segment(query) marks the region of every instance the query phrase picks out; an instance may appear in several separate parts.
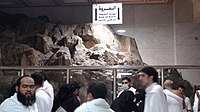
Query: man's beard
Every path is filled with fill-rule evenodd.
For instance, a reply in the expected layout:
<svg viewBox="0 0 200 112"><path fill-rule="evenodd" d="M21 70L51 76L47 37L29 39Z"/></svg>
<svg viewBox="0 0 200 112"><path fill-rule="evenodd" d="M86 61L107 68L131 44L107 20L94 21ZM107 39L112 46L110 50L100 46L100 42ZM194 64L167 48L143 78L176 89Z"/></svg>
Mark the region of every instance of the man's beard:
<svg viewBox="0 0 200 112"><path fill-rule="evenodd" d="M17 94L17 98L19 102L20 102L24 105L26 106L30 106L34 104L36 100L35 93L34 94L30 96L26 96L24 95L19 91Z"/></svg>

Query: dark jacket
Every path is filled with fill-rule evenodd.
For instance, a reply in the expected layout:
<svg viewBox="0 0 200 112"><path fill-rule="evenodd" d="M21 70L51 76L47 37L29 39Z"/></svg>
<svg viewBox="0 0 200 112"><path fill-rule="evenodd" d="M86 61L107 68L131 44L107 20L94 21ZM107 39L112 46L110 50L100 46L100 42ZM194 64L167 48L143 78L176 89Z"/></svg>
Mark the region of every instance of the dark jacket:
<svg viewBox="0 0 200 112"><path fill-rule="evenodd" d="M133 100L134 100L134 93L132 91L126 90L122 92L119 97L114 100L111 105L111 109L112 109L116 112L131 112L135 110L136 109L136 105Z"/></svg>
<svg viewBox="0 0 200 112"><path fill-rule="evenodd" d="M62 104L61 105L62 108L64 109L68 112L74 112L75 109L79 106L80 106L79 100L77 99L76 95L74 95L72 96Z"/></svg>

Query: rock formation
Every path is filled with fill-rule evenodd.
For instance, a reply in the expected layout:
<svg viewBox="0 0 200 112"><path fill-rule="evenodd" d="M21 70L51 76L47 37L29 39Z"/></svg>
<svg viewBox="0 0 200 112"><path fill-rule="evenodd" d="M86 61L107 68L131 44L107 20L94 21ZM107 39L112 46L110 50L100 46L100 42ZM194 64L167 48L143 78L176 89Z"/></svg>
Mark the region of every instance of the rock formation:
<svg viewBox="0 0 200 112"><path fill-rule="evenodd" d="M45 22L39 19L22 16L21 19L16 20L15 19L16 23L11 23L5 22L1 24L2 29L0 33L0 42L1 56L3 61L0 64L4 66L22 66L30 66L69 65L90 66L97 65L95 66L110 65L144 65L138 51L136 43L134 39L130 37L119 35L112 31L110 27L106 25L96 25L89 23L84 24L80 25L74 25L56 24ZM5 13L1 13L2 18L6 18L4 14ZM14 15L10 16L14 19L16 18ZM7 52L8 49L11 52ZM27 60L29 62L23 62Z"/></svg>
<svg viewBox="0 0 200 112"><path fill-rule="evenodd" d="M50 66L55 65L72 66L95 66L118 65L144 65L141 58L134 38L116 34L112 29L112 28L106 25L95 25L91 23L87 23L79 25L68 25L60 23L50 23L48 17L44 16L40 16L37 18L32 18L22 14L18 14L14 15L0 12L0 66ZM111 75L109 76L105 74L108 72L113 72L108 70L78 70L69 72L72 78L71 81L76 81L81 82L82 87L94 80L104 80L107 84L112 85ZM45 71L49 73L49 77L55 86L59 86L65 82L65 71ZM10 86L14 79L9 77L15 77L19 73L16 71L1 71L1 79L5 78L9 80L1 80L1 83L6 85L5 90ZM25 74L30 74L34 71L26 71ZM1 93L6 94L7 90Z"/></svg>

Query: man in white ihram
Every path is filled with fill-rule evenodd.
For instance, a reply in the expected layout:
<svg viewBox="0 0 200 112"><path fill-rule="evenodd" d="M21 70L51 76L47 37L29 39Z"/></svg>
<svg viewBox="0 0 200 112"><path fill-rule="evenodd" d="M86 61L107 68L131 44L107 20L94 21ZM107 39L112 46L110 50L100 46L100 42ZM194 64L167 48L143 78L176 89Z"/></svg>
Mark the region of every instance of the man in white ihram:
<svg viewBox="0 0 200 112"><path fill-rule="evenodd" d="M177 84L175 83L177 82L175 82L170 79L166 79L164 82L164 87L166 88L162 91L165 93L168 105L168 111L171 112L183 112L183 101L182 97L179 96L181 95L176 92L179 92L180 93L180 91L175 89Z"/></svg>
<svg viewBox="0 0 200 112"><path fill-rule="evenodd" d="M74 112L114 112L110 107L110 106L106 101L105 99L107 94L107 89L105 84L101 82L96 82L91 84L90 84L87 89L87 93L86 98L87 98L87 102L84 103L75 110Z"/></svg>
<svg viewBox="0 0 200 112"><path fill-rule="evenodd" d="M31 77L34 79L36 87L36 102L38 109L39 112L51 112L51 110L53 106L53 101L51 95L43 89L44 81L44 73L42 72L36 72L32 74L31 73Z"/></svg>
<svg viewBox="0 0 200 112"><path fill-rule="evenodd" d="M117 97L119 97L121 93L125 90L129 90L133 92L135 95L136 89L132 87L131 86L131 79L129 77L126 77L122 78L121 82L122 80L122 87L123 91L122 89L118 94Z"/></svg>
<svg viewBox="0 0 200 112"><path fill-rule="evenodd" d="M16 93L12 96L4 101L0 106L0 112L38 112L38 110L37 106L35 102L36 101L35 92L35 86L33 78L29 76L26 76L24 75L17 80L16 85Z"/></svg>
<svg viewBox="0 0 200 112"><path fill-rule="evenodd" d="M139 75L138 73L139 77L140 82L141 80L142 85L146 87L145 92L146 90L145 103L144 108L144 112L168 112L168 110L166 98L163 92L163 90L161 86L157 83L158 81L158 73L153 67L147 66L140 70Z"/></svg>

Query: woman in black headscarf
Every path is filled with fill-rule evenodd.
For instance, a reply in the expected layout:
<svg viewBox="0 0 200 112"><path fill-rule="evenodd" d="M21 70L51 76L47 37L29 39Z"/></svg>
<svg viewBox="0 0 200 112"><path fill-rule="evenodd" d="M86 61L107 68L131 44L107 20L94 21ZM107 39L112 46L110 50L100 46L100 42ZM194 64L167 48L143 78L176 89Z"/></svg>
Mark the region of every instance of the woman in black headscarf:
<svg viewBox="0 0 200 112"><path fill-rule="evenodd" d="M65 84L61 86L58 93L55 98L54 100L53 109L52 107L52 112L56 112L56 111L60 106L60 108L62 107L65 111L70 112L74 112L75 109L79 106L80 106L80 103L75 94L73 94L73 92L74 88L72 84Z"/></svg>

